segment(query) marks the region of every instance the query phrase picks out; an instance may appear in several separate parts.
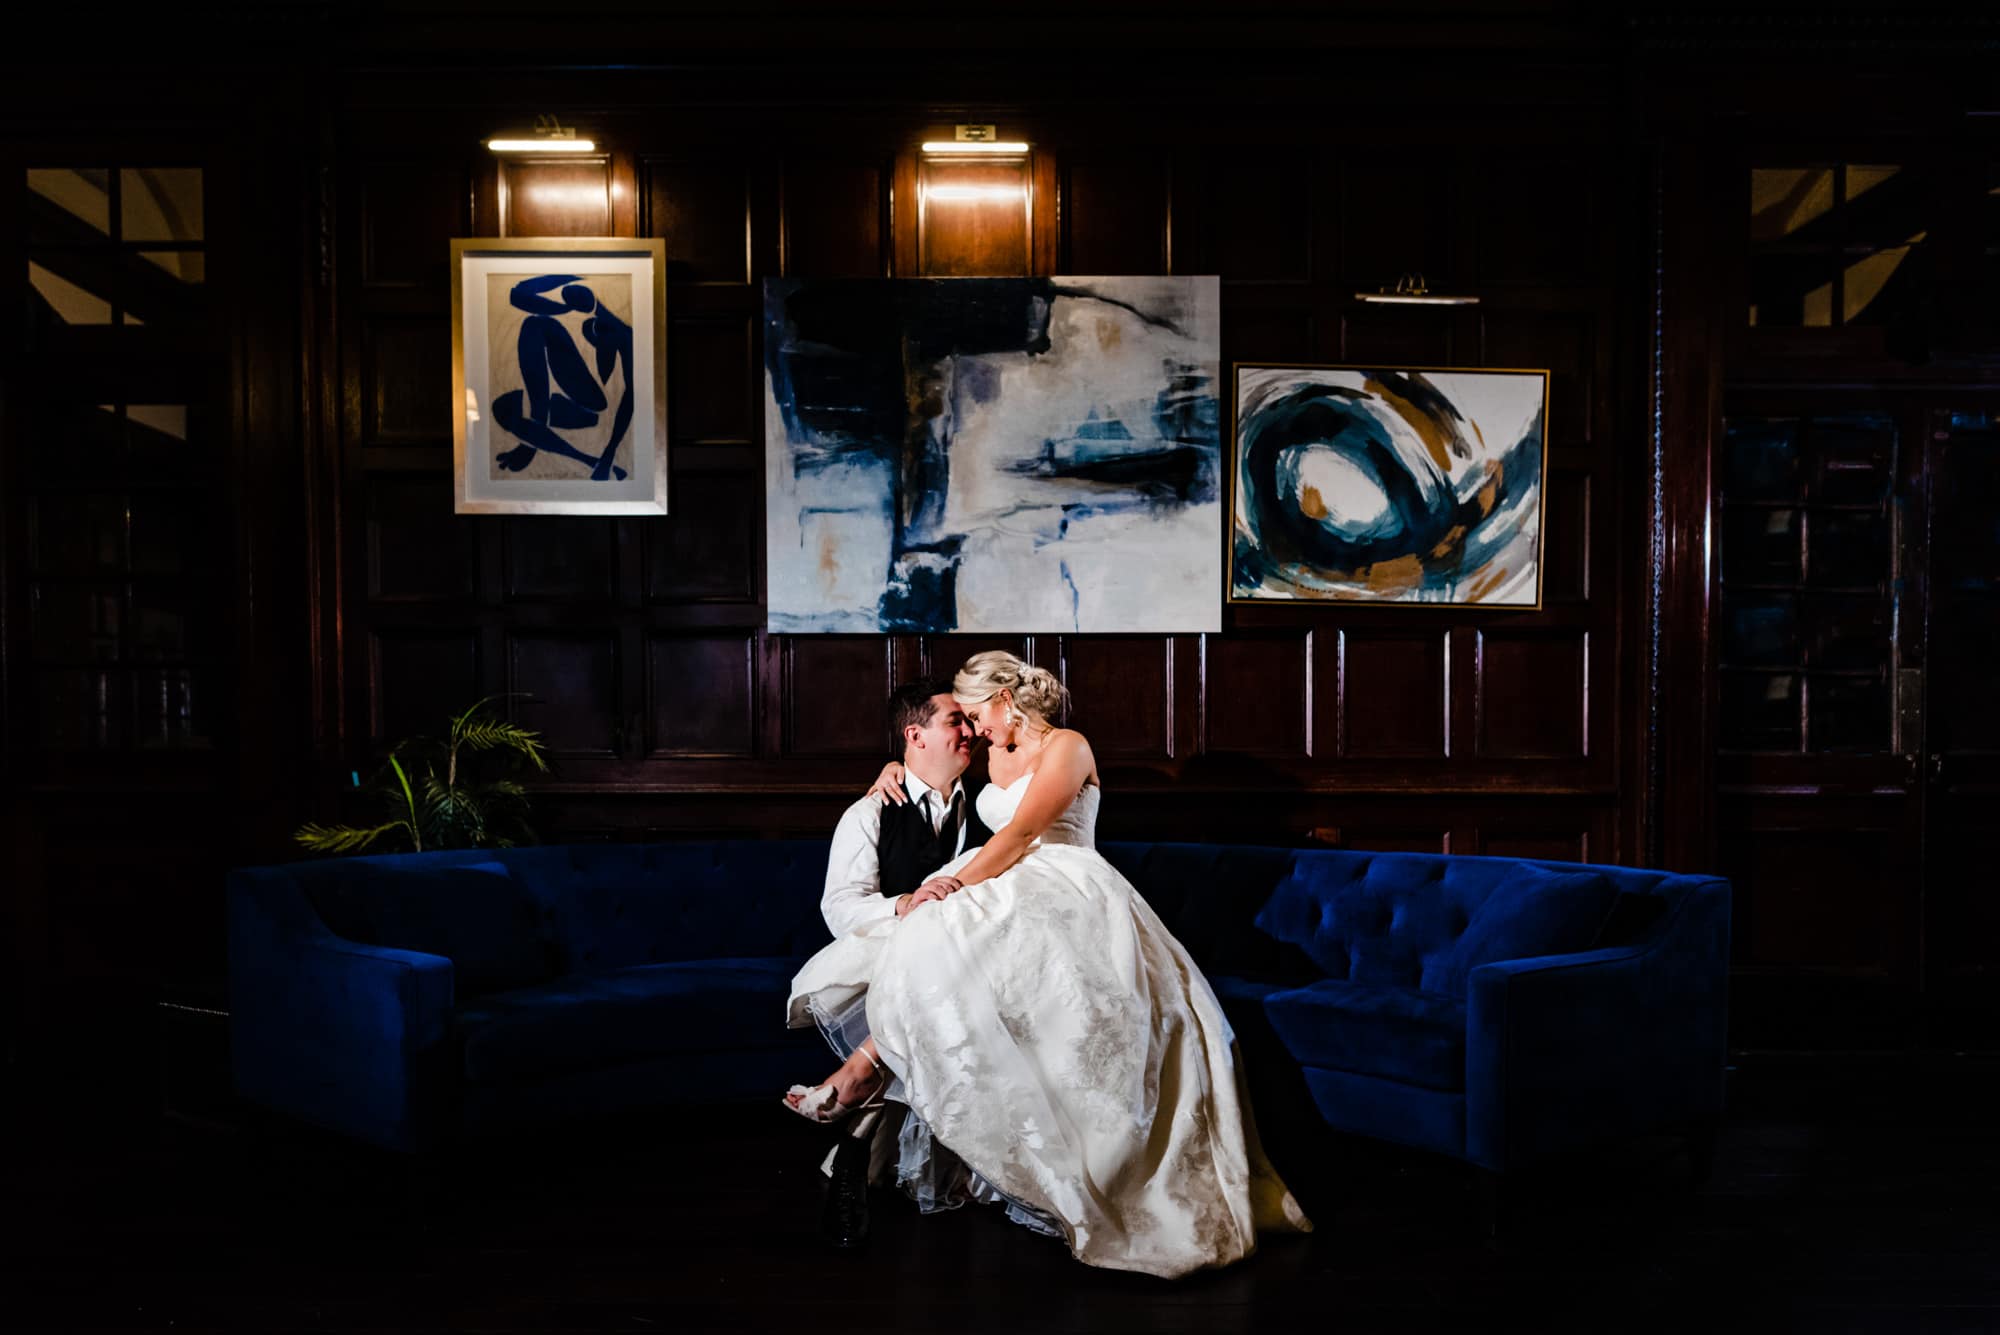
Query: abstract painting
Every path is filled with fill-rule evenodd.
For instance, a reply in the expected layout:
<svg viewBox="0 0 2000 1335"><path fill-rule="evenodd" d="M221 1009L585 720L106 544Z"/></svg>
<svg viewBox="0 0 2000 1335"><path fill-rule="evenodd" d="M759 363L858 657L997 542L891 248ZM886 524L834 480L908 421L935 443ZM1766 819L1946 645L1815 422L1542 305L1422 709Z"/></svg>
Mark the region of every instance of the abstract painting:
<svg viewBox="0 0 2000 1335"><path fill-rule="evenodd" d="M782 632L1188 632L1220 630L1221 508L1218 281L1213 278L1048 277L988 279L767 280L764 293L769 628Z"/></svg>
<svg viewBox="0 0 2000 1335"><path fill-rule="evenodd" d="M1235 368L1235 449L1230 601L1352 601L1389 604L1535 608L1540 606L1547 371L1240 364Z"/></svg>
<svg viewBox="0 0 2000 1335"><path fill-rule="evenodd" d="M664 242L658 239L453 239L453 409L457 513L666 514L664 327Z"/></svg>

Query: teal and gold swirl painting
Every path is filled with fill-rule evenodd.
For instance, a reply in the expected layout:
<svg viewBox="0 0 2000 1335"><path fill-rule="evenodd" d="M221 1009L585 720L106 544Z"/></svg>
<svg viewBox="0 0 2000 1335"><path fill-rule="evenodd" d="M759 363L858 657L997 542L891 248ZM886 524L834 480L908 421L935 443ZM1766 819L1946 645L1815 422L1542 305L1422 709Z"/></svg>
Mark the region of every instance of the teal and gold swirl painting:
<svg viewBox="0 0 2000 1335"><path fill-rule="evenodd" d="M1231 602L1300 601L1529 608L1540 606L1547 371L1239 364L1235 369L1234 487L1230 565Z"/></svg>

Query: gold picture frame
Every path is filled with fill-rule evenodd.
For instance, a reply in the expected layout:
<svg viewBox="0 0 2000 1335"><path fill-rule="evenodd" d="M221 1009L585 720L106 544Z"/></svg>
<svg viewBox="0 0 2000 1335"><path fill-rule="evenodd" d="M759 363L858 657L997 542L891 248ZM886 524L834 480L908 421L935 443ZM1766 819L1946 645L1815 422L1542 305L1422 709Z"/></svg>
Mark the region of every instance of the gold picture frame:
<svg viewBox="0 0 2000 1335"><path fill-rule="evenodd" d="M452 367L454 510L460 514L569 515L663 515L668 514L665 243L660 238L455 238L451 240Z"/></svg>
<svg viewBox="0 0 2000 1335"><path fill-rule="evenodd" d="M1225 601L1232 606L1349 606L1541 611L1546 540L1549 370L1541 368L1457 367L1243 361L1232 363Z"/></svg>

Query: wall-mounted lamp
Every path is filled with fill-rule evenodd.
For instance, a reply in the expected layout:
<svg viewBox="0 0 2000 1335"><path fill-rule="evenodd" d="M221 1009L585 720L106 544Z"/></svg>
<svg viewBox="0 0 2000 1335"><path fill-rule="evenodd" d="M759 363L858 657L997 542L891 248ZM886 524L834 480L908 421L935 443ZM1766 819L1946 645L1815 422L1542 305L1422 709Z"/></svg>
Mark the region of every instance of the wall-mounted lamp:
<svg viewBox="0 0 2000 1335"><path fill-rule="evenodd" d="M1023 156L1030 151L1031 145L1024 141L998 139L996 126L989 124L959 124L954 126L954 139L947 141L924 141L921 145L922 154L933 156L980 155L1000 155Z"/></svg>
<svg viewBox="0 0 2000 1335"><path fill-rule="evenodd" d="M1356 292L1355 299L1366 303L1448 306L1478 305L1481 299L1475 295L1457 295L1431 293L1423 273L1404 273L1393 287L1384 287L1374 292Z"/></svg>
<svg viewBox="0 0 2000 1335"><path fill-rule="evenodd" d="M1023 155L1030 151L1031 145L1024 141L979 141L967 142L945 141L924 141L920 147L924 154L933 156L970 154Z"/></svg>
<svg viewBox="0 0 2000 1335"><path fill-rule="evenodd" d="M485 141L489 150L496 153L590 153L596 150L595 140L577 137L573 128L564 127L554 115L539 115L531 136L495 136Z"/></svg>

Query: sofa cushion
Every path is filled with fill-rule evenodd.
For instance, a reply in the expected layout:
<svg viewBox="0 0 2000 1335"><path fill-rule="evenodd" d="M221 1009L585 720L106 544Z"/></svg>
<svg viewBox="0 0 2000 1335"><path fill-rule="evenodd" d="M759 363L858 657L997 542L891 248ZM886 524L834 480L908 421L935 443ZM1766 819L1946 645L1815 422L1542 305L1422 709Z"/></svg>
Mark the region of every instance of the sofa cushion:
<svg viewBox="0 0 2000 1335"><path fill-rule="evenodd" d="M1273 992L1264 999L1265 1013L1289 1053L1303 1066L1350 1072L1446 1091L1463 1089L1465 1070L1466 1002L1458 997L1396 986L1326 980L1309 986Z"/></svg>
<svg viewBox="0 0 2000 1335"><path fill-rule="evenodd" d="M472 1081L510 1080L608 1065L674 1052L700 1053L785 1044L784 1003L796 965L788 959L736 958L645 965L601 974L567 976L536 986L484 997L458 1008L454 1017L463 1039L465 1074ZM824 1073L806 1071L798 1079Z"/></svg>
<svg viewBox="0 0 2000 1335"><path fill-rule="evenodd" d="M746 840L650 844L555 845L509 851L508 860L516 875L537 894L559 974L593 974L646 965L700 959L787 957L800 963L830 940L818 905L829 859L827 841Z"/></svg>
<svg viewBox="0 0 2000 1335"><path fill-rule="evenodd" d="M1556 873L1524 865L1484 900L1472 914L1449 955L1425 976L1425 987L1464 996L1471 970L1496 961L1580 952L1591 948L1618 894L1602 876L1594 872Z"/></svg>
<svg viewBox="0 0 2000 1335"><path fill-rule="evenodd" d="M1273 937L1301 948L1323 976L1352 982L1398 986L1463 996L1471 969L1491 960L1586 949L1615 894L1601 869L1553 872L1513 859L1403 854L1300 853L1289 876L1273 890L1256 917L1256 925Z"/></svg>
<svg viewBox="0 0 2000 1335"><path fill-rule="evenodd" d="M537 931L533 901L500 862L483 862L470 865L375 867L315 898L323 919L336 933L367 944L443 956L452 959L454 992L459 996L472 996L540 981L550 976L547 953Z"/></svg>
<svg viewBox="0 0 2000 1335"><path fill-rule="evenodd" d="M1133 884L1211 979L1219 973L1284 980L1300 985L1321 975L1297 946L1277 940L1254 925L1258 910L1290 873L1296 854L1288 849L1205 844L1108 842L1100 845L1100 853Z"/></svg>

